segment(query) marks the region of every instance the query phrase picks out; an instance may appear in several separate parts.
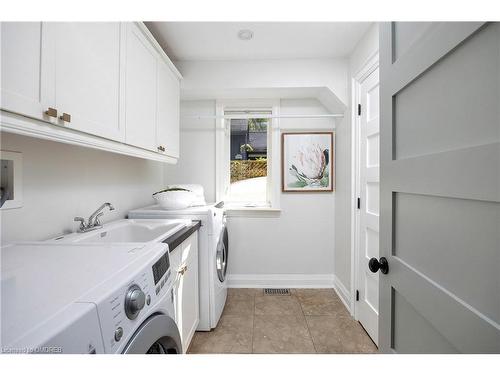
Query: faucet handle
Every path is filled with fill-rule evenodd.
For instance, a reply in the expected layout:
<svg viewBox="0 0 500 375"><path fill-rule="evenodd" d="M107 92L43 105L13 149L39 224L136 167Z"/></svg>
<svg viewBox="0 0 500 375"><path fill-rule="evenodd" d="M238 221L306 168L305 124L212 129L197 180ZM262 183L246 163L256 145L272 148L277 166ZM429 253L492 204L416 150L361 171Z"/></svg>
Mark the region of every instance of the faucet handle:
<svg viewBox="0 0 500 375"><path fill-rule="evenodd" d="M75 217L74 220L76 222L80 222L80 230L82 230L83 231L86 227L85 219L81 217Z"/></svg>

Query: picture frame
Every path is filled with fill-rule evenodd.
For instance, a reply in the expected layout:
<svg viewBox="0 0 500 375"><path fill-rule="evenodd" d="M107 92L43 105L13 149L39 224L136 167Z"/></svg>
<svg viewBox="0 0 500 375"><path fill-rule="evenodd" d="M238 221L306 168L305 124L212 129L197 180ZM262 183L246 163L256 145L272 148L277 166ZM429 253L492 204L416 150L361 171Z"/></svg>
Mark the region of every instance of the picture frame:
<svg viewBox="0 0 500 375"><path fill-rule="evenodd" d="M281 136L281 170L282 192L331 192L335 191L335 131L327 132L284 132Z"/></svg>

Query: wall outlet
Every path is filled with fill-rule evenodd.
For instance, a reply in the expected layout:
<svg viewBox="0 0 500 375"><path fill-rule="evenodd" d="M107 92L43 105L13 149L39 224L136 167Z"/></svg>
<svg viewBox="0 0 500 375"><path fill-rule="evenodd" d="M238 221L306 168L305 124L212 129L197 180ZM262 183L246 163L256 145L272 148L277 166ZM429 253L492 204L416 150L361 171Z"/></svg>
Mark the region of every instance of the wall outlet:
<svg viewBox="0 0 500 375"><path fill-rule="evenodd" d="M22 166L23 162L22 153L18 152L6 151L0 150L0 209L4 210L7 209L19 208L23 206L23 171Z"/></svg>

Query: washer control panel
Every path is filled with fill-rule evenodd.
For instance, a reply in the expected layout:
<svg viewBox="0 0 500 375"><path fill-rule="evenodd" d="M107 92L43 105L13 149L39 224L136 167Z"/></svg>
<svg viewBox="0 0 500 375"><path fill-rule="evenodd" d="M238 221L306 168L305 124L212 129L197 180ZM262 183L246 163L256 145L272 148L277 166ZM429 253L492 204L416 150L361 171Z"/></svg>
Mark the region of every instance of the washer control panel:
<svg viewBox="0 0 500 375"><path fill-rule="evenodd" d="M153 264L152 269L154 280L155 285L159 283L162 278L169 269L170 267L170 261L169 254L168 252L165 254Z"/></svg>

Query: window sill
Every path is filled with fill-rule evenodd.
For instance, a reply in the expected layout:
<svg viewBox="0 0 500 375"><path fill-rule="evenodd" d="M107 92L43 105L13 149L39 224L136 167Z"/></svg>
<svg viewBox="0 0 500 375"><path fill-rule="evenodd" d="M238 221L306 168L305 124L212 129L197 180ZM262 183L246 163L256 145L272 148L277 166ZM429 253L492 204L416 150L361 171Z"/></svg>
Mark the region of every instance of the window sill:
<svg viewBox="0 0 500 375"><path fill-rule="evenodd" d="M281 213L281 208L261 207L252 207L234 206L230 206L225 208L225 212L227 217L241 217L262 218L279 217Z"/></svg>

